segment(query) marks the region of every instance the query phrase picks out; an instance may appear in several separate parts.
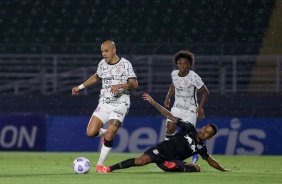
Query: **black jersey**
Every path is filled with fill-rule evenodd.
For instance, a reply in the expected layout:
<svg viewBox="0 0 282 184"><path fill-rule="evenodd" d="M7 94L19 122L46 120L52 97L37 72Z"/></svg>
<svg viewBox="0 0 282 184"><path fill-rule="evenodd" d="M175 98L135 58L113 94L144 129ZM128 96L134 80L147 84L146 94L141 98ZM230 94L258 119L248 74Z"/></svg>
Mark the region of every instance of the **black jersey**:
<svg viewBox="0 0 282 184"><path fill-rule="evenodd" d="M164 160L184 160L191 156L195 154L200 154L203 159L205 160L210 156L207 152L207 148L204 144L203 142L198 143L194 140L196 140L196 134L197 132L195 127L190 123L183 122L181 119L178 119L177 124L181 129L180 131L171 138L160 143L149 149L144 153L148 154L153 160L160 162L160 158L156 159L151 157L160 157Z"/></svg>

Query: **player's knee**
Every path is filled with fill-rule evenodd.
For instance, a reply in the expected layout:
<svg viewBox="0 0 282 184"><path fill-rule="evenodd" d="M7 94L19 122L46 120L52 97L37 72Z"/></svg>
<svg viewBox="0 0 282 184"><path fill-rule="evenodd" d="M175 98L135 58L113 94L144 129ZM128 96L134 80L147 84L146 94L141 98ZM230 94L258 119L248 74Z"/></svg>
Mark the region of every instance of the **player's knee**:
<svg viewBox="0 0 282 184"><path fill-rule="evenodd" d="M135 162L136 166L144 166L146 162L145 161L145 160L138 158L134 160L136 161Z"/></svg>
<svg viewBox="0 0 282 184"><path fill-rule="evenodd" d="M96 132L87 130L86 133L87 137L92 138L98 136L99 132Z"/></svg>
<svg viewBox="0 0 282 184"><path fill-rule="evenodd" d="M151 163L151 159L148 155L144 154L140 157L135 159L135 162L136 166L143 166L149 164L147 163Z"/></svg>

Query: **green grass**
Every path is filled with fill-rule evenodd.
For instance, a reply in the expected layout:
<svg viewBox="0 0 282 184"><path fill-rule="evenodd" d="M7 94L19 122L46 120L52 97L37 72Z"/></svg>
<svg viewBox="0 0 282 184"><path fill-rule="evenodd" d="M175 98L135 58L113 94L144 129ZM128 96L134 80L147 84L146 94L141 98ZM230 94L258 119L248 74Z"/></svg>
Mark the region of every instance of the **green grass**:
<svg viewBox="0 0 282 184"><path fill-rule="evenodd" d="M222 165L234 172L227 173L221 172L212 168L204 161L200 158L199 163L203 171L199 173L168 173L161 171L154 163L143 167L136 167L122 170L118 170L112 173L99 174L95 172L95 166L100 153L87 153L83 152L79 153L59 152L52 153L44 152L0 152L0 184L48 184L52 183L57 184L89 184L87 183L96 184L177 184L182 183L189 184L198 183L213 184L251 183L255 184L262 183L282 183L282 156L224 156L214 155L213 157ZM72 163L75 158L81 156L87 157L90 161L92 167L89 174L75 174L72 169ZM132 157L137 157L142 154L110 153L105 164L110 165Z"/></svg>

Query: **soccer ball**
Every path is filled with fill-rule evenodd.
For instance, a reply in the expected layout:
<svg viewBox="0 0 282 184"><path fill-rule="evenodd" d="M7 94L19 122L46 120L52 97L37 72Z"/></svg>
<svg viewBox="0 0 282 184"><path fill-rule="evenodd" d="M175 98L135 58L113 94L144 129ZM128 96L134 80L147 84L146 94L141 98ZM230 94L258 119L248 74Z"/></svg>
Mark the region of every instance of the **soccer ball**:
<svg viewBox="0 0 282 184"><path fill-rule="evenodd" d="M85 174L89 172L90 168L90 162L87 158L83 157L79 157L75 159L73 163L73 169L75 173L80 174Z"/></svg>

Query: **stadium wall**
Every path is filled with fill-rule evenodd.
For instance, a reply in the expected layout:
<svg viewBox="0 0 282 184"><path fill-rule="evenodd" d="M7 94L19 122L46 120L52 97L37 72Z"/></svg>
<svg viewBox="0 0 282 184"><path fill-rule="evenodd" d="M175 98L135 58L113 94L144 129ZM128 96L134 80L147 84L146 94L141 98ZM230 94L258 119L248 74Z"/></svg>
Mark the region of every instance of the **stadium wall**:
<svg viewBox="0 0 282 184"><path fill-rule="evenodd" d="M53 116L41 114L2 114L0 117L0 151L49 151L54 152L71 151L99 151L101 146L101 138L95 138L91 139L86 137L85 130L90 116ZM210 122L214 123L218 126L219 130L216 136L211 140L206 142L210 153L214 154L237 155L282 155L282 144L280 140L282 128L281 126L282 118L244 118L231 117L227 118L206 118L196 126L200 127ZM127 116L125 120L124 124L117 133L112 152L129 152L133 153L142 152L148 148L164 139L165 125L165 118L158 116L153 117L147 116Z"/></svg>
<svg viewBox="0 0 282 184"><path fill-rule="evenodd" d="M81 115L91 115L97 105L99 93L84 95L73 96L70 93L62 95L0 95L0 113L28 113L43 114L64 116ZM262 94L258 93L256 94L210 94L204 108L206 116L215 118L228 117L253 118L281 118L282 106L282 95L277 93L273 94ZM128 116L158 116L159 112L154 107L143 101L140 94L136 95L132 95L131 102L131 107ZM156 101L162 105L166 94L158 94L152 93L151 95Z"/></svg>

